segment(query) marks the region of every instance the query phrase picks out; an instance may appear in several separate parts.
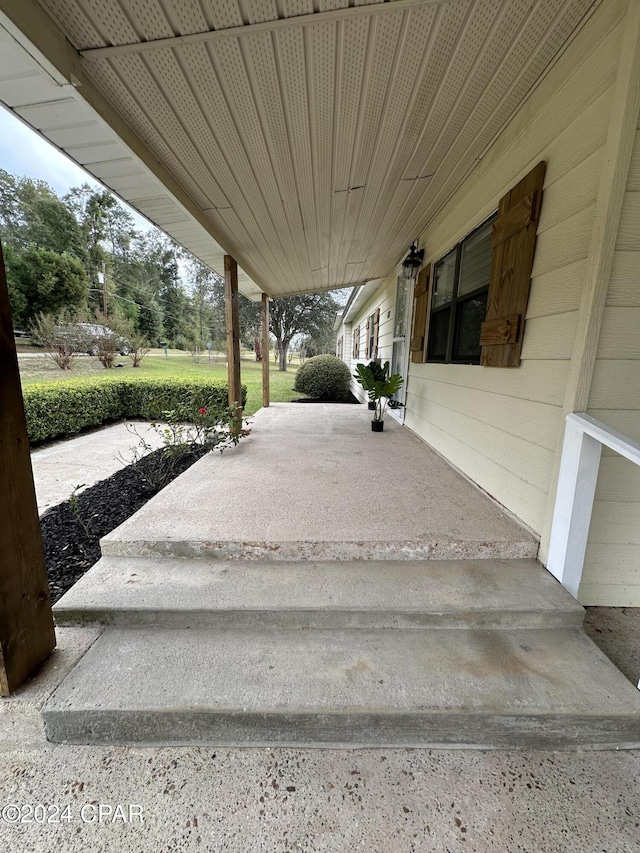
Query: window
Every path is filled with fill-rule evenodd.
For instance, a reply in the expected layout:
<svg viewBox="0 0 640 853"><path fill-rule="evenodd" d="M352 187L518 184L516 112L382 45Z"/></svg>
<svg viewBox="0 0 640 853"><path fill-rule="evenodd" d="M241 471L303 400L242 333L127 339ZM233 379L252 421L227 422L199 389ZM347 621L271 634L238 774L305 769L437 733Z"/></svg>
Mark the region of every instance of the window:
<svg viewBox="0 0 640 853"><path fill-rule="evenodd" d="M421 269L415 285L410 349L412 362L480 364L486 367L514 368L520 366L536 241L537 229L541 210L546 163L541 161L499 200L497 215L477 229L445 256Z"/></svg>
<svg viewBox="0 0 640 853"><path fill-rule="evenodd" d="M380 309L379 307L367 318L365 344L365 358L372 360L377 360L378 356L379 327L380 319Z"/></svg>
<svg viewBox="0 0 640 853"><path fill-rule="evenodd" d="M427 362L479 364L481 356L480 333L485 317L492 262L492 246L491 239L494 216L473 232L434 265L432 298L427 351Z"/></svg>
<svg viewBox="0 0 640 853"><path fill-rule="evenodd" d="M343 357L343 351L344 337L342 336L338 339L337 343L337 347L336 352L338 358L342 359Z"/></svg>
<svg viewBox="0 0 640 853"><path fill-rule="evenodd" d="M358 359L360 351L360 326L358 326L353 330L352 351L352 355L353 359Z"/></svg>

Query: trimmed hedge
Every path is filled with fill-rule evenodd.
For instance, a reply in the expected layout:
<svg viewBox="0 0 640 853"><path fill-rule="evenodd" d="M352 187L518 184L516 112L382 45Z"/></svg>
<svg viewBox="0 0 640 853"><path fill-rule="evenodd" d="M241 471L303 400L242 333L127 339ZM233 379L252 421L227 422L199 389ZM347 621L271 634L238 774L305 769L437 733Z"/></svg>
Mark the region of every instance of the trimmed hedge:
<svg viewBox="0 0 640 853"><path fill-rule="evenodd" d="M31 444L67 435L73 435L86 428L121 419L141 418L147 420L162 420L163 412L174 411L179 419L189 420L201 406L222 412L228 409L228 384L202 379L148 379L132 380L126 379L102 380L80 379L27 386L23 391L27 430ZM246 405L247 388L242 385L242 405Z"/></svg>
<svg viewBox="0 0 640 853"><path fill-rule="evenodd" d="M346 364L339 358L333 355L320 355L308 359L298 370L295 377L294 390L322 400L341 400L348 398L351 379L351 373Z"/></svg>

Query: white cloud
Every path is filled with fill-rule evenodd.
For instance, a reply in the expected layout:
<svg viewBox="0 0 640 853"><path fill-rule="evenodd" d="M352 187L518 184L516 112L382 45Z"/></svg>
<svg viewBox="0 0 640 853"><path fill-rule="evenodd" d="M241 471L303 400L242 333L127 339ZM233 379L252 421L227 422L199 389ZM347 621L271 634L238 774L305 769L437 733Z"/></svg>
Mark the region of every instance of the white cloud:
<svg viewBox="0 0 640 853"><path fill-rule="evenodd" d="M15 116L12 112L6 109L0 109L0 167L12 175L46 181L59 196L63 196L73 187L86 183L97 189L103 188L101 184L68 157ZM124 205L134 217L136 227L141 230L149 230L154 227L128 204Z"/></svg>
<svg viewBox="0 0 640 853"><path fill-rule="evenodd" d="M24 176L45 181L60 195L64 195L71 187L86 183L96 187L100 186L93 178L52 145L27 126L8 110L2 109L0 113L0 168L16 176Z"/></svg>

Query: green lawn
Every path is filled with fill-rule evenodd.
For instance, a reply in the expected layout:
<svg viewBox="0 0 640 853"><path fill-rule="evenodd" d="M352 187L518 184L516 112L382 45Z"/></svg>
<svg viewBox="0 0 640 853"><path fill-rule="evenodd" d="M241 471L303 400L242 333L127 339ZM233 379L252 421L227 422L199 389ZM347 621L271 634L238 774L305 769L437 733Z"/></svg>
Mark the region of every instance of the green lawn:
<svg viewBox="0 0 640 853"><path fill-rule="evenodd" d="M45 381L57 381L90 376L98 378L102 377L107 381L114 376L157 378L167 377L184 378L204 377L227 380L227 368L221 356L209 362L207 356L195 364L190 355L170 351L169 356L151 354L145 357L140 367L133 370L129 358L123 357L118 360L124 367L105 370L97 359L85 356L76 358L70 371L61 371L48 356L27 357L19 358L20 373L23 386ZM247 404L244 414L251 415L262 407L262 365L249 356L241 362L241 381L247 388ZM270 365L270 401L275 402L288 402L302 395L293 392L293 384L298 364L290 364L287 372L280 372L271 360Z"/></svg>

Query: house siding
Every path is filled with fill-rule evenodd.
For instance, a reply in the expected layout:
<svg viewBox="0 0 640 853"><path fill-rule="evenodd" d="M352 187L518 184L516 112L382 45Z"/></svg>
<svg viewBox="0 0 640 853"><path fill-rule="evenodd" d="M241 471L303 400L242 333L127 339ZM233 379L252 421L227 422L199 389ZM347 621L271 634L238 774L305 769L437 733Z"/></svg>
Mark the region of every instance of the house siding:
<svg viewBox="0 0 640 853"><path fill-rule="evenodd" d="M640 442L640 126L636 135L623 203L590 396L588 414ZM579 598L582 603L615 606L640 606L640 468L606 448L602 456Z"/></svg>
<svg viewBox="0 0 640 853"><path fill-rule="evenodd" d="M562 427L562 411L592 231L619 53L626 2L614 0L600 6L541 84L492 146L477 167L420 236L429 263L436 260L497 209L499 199L540 160L548 162L520 367L514 370L461 365L410 364L405 424L537 532L541 532L554 477L555 452ZM636 209L630 201L630 217Z"/></svg>
<svg viewBox="0 0 640 853"><path fill-rule="evenodd" d="M378 289L364 306L355 318L350 321L350 326L353 331L360 325L359 350L359 356L356 360L352 356L352 345L345 354L344 360L349 366L353 375L357 363L368 363L371 358L365 356L367 318L380 308L380 317L378 343L378 357L382 363L391 359L393 342L395 300L397 275L393 275L384 280ZM351 392L362 402L366 401L366 395L361 386L353 380Z"/></svg>

